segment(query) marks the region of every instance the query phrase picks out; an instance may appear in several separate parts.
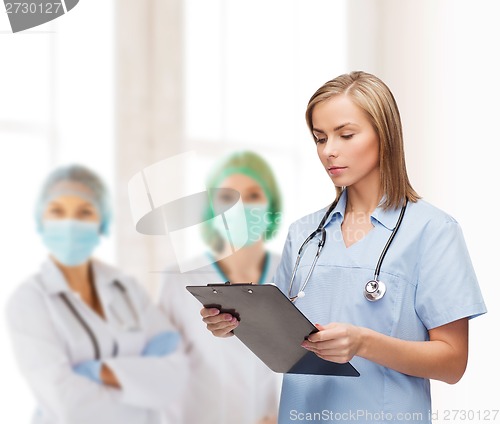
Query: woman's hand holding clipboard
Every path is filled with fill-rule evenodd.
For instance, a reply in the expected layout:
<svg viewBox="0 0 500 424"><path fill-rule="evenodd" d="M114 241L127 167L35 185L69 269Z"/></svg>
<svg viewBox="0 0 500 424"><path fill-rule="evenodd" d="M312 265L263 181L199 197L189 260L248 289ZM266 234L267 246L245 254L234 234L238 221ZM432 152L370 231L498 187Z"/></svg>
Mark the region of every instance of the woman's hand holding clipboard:
<svg viewBox="0 0 500 424"><path fill-rule="evenodd" d="M349 376L359 376L359 372L349 363L340 364L324 360L300 345L311 334L319 331L275 285L232 284L228 283L224 284L210 284L206 286L187 286L186 288L203 306L201 314L208 328L215 336L222 337L236 336L273 371L281 373Z"/></svg>

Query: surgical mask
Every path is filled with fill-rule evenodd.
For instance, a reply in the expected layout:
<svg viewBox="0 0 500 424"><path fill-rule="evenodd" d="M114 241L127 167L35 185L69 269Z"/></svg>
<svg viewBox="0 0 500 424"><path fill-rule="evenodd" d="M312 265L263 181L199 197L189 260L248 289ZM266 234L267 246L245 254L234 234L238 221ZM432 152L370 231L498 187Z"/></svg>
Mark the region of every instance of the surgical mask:
<svg viewBox="0 0 500 424"><path fill-rule="evenodd" d="M63 220L48 220L43 222L43 227L41 233L43 242L55 258L64 265L69 266L74 266L82 264L89 259L94 249L99 243L99 222L87 222L76 220L65 219Z"/></svg>
<svg viewBox="0 0 500 424"><path fill-rule="evenodd" d="M229 235L222 220L215 221L214 226L218 233L229 243L229 236L233 245L236 249L254 244L256 242L262 238L269 225L269 221L267 216L269 207L268 204L247 204L244 205L244 210L246 222L246 226L238 225L241 220L236 221L239 218L229 214L225 215L228 227L231 228Z"/></svg>

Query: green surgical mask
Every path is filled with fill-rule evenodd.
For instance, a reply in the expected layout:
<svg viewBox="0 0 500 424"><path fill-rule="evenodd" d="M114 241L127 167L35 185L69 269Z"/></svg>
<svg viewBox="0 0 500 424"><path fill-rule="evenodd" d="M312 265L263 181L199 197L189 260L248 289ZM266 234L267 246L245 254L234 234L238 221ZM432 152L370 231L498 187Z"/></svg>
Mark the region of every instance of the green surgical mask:
<svg viewBox="0 0 500 424"><path fill-rule="evenodd" d="M235 249L243 247L249 246L262 239L264 234L270 223L268 212L269 208L268 204L251 204L247 203L244 206L246 225L237 225L243 221L239 217L229 214L225 215L228 227L232 231L227 231L222 219L214 222L214 227L224 240L232 244Z"/></svg>

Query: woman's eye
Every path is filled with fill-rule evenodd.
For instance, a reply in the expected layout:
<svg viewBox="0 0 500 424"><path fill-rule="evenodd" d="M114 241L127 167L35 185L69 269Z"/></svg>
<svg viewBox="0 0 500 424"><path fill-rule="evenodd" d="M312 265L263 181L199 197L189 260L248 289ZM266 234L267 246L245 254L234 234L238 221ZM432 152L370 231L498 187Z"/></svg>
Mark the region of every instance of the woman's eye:
<svg viewBox="0 0 500 424"><path fill-rule="evenodd" d="M325 138L315 138L315 143L318 144L322 144L326 142L328 140Z"/></svg>
<svg viewBox="0 0 500 424"><path fill-rule="evenodd" d="M251 200L259 200L263 198L263 195L260 193L254 192L256 193L253 193L249 194L248 198Z"/></svg>
<svg viewBox="0 0 500 424"><path fill-rule="evenodd" d="M216 202L224 204L234 203L235 201L235 197L230 195L226 195L220 195L216 198Z"/></svg>
<svg viewBox="0 0 500 424"><path fill-rule="evenodd" d="M48 212L49 214L59 216L63 214L63 210L59 208L51 208L53 209L49 209Z"/></svg>
<svg viewBox="0 0 500 424"><path fill-rule="evenodd" d="M96 214L94 210L90 209L83 209L78 212L78 216L80 219L93 218Z"/></svg>
<svg viewBox="0 0 500 424"><path fill-rule="evenodd" d="M346 139L346 140L350 139L355 135L353 134L345 134L340 136L342 137L340 138Z"/></svg>

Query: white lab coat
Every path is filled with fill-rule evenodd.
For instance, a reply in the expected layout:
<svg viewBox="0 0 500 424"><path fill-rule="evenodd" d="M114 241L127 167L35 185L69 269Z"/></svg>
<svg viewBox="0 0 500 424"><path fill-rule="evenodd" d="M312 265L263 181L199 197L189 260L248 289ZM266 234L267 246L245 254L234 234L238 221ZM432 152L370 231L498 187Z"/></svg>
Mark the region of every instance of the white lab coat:
<svg viewBox="0 0 500 424"><path fill-rule="evenodd" d="M40 271L19 287L10 298L7 307L7 321L16 357L21 371L28 382L38 402L39 408L33 419L35 424L156 424L162 422L159 411L178 401L187 376L187 364L181 348L166 357L145 357L139 356L147 341L157 334L172 329L162 315L149 300L145 292L131 279L112 267L93 259L92 264L95 285L106 317L105 321L86 305L75 292L70 289L60 271L52 261L48 260L43 265ZM103 360L112 370L121 384L121 390L96 383L75 373L72 368L75 364L95 359L95 348L88 334L60 295L64 293L94 334ZM139 321L139 330L125 329L123 323L132 324L137 321L128 300L132 304ZM126 289L125 295L113 282L118 280Z"/></svg>
<svg viewBox="0 0 500 424"><path fill-rule="evenodd" d="M282 376L273 372L240 341L236 337L220 338L213 336L207 329L200 316L201 304L185 289L185 285L203 285L223 282L223 277L212 264L197 270L181 274L172 267L166 270L158 300L162 310L183 337L190 364L190 373L187 390L181 403L182 415L178 424L255 424L266 415L277 415L279 395ZM271 281L279 261L279 255L270 254L266 283ZM171 416L171 411L166 411L167 421Z"/></svg>

